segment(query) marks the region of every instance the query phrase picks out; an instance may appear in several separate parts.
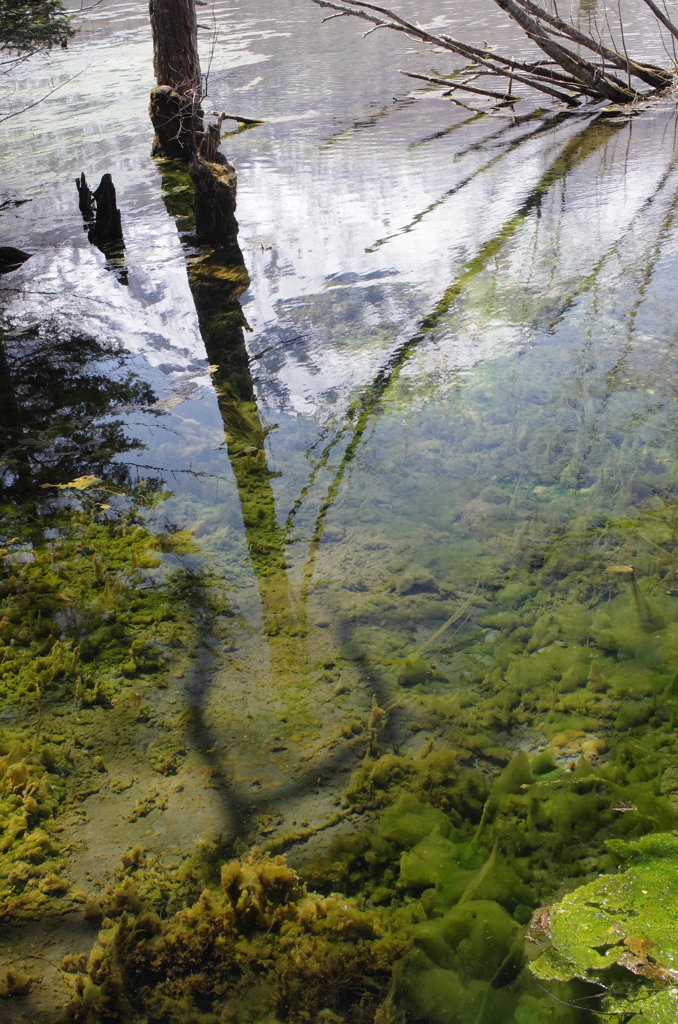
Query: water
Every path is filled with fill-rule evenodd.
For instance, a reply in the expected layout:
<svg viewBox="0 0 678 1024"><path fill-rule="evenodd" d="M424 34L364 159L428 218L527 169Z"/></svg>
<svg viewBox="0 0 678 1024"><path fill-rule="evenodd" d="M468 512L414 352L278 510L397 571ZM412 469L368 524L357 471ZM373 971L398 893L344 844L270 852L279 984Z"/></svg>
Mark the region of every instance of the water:
<svg viewBox="0 0 678 1024"><path fill-rule="evenodd" d="M3 109L17 109L60 86L37 106L1 124L3 197L28 201L2 210L3 244L19 245L33 257L1 283L9 355L25 427L37 439L28 471L8 443L5 515L3 776L5 962L36 978L28 996L9 1000L12 1018L49 1019L83 984L82 962L59 974L62 958L90 951L102 913L119 922L132 897L109 893L116 869L166 918L191 901L219 863L258 847L286 854L313 893L340 892L344 902L281 915L300 895L286 875L267 896L234 875L231 889L259 901L256 922L231 906L221 911L250 946L233 954L226 992L213 987L225 966L196 941L197 1003L160 954L146 963L149 1019L191 1020L198 1007L215 1020L406 1020L421 1022L587 1020L581 990L551 979L547 996L522 966L522 931L535 909L614 864L605 843L675 828L675 440L676 111L668 99L632 116L595 108L571 117L524 101L512 117L479 117L399 73L449 70L448 59L382 31L361 40L361 26L296 0L274 15L259 1L201 8L210 108L265 121L226 136L222 148L237 167L239 239L251 284L238 299L250 331L225 331L233 347L225 353L204 326L210 315L240 316L233 294L196 291L196 249L185 247L162 198L173 182L150 160L151 49L145 11L113 1L91 11L70 50L24 65L3 88ZM112 172L122 213L127 284L86 239L72 181L83 170L91 183ZM455 3L402 7L423 22L528 51L483 5L460 29ZM625 36L647 56L663 60L659 42L637 18ZM96 981L134 989L139 979L105 959ZM397 978L398 1009L390 1003L389 968L413 940L416 948Z"/></svg>

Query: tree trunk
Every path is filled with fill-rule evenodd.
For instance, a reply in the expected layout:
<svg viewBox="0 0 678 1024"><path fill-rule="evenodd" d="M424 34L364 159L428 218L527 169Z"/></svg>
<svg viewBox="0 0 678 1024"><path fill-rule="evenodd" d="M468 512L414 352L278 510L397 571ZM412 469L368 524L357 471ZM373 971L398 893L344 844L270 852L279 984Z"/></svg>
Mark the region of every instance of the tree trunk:
<svg viewBox="0 0 678 1024"><path fill-rule="evenodd" d="M221 246L227 253L235 246L238 227L234 216L236 197L236 175L223 154L218 151L221 125L225 115L220 115L216 124L204 125L201 106L202 82L197 45L197 26L194 0L150 0L150 11L154 48L154 69L158 85L151 92L150 115L156 131L153 156L180 159L188 164L195 189L194 213L197 238Z"/></svg>
<svg viewBox="0 0 678 1024"><path fill-rule="evenodd" d="M154 48L154 71L158 87L151 92L150 115L156 133L153 149L153 156L190 160L197 150L203 133L202 79L197 44L197 22L194 0L150 0L149 6Z"/></svg>

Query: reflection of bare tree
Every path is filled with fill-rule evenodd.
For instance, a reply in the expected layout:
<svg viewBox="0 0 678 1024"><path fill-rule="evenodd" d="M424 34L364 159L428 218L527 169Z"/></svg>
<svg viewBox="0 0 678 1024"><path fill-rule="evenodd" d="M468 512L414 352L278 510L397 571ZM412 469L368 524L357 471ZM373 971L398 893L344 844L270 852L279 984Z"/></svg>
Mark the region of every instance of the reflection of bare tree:
<svg viewBox="0 0 678 1024"><path fill-rule="evenodd" d="M409 232L426 217L453 196L460 192L474 180L496 165L502 159L519 148L526 142L556 128L567 115L560 112L544 118L542 112L538 112L538 121L537 126L506 142L502 149L419 212L405 225L394 232L374 242L367 251L375 251L398 235ZM510 124L504 125L499 129L484 138L483 146L498 140L502 141L517 126L535 120L535 112L512 119ZM479 142L474 142L454 155L457 161L479 146Z"/></svg>
<svg viewBox="0 0 678 1024"><path fill-rule="evenodd" d="M288 575L286 561L286 533L279 525L264 444L266 433L257 408L244 335L245 321L238 299L250 282L235 238L226 245L188 258L188 275L224 427L226 448L237 490L251 565L256 575L269 656L271 680L276 692L285 693L291 683L306 680L310 671L303 602L298 606ZM219 735L208 723L205 711L220 657L206 653L186 691L192 708L190 726L194 741L211 767L213 781L218 785L226 819L238 835L247 834L253 809L269 802L272 794L265 787L259 794L243 794L242 785L236 785L218 755ZM341 750L324 758L324 765L306 766L290 776L289 783L276 789L277 800L287 793L299 794L317 784L318 772L346 754L345 743ZM176 166L172 166L172 190L176 195ZM179 210L169 203L170 212L176 215ZM188 220L183 220L182 227L189 228Z"/></svg>
<svg viewBox="0 0 678 1024"><path fill-rule="evenodd" d="M311 664L303 632L282 638L287 625L301 626L329 513L356 456L387 395L416 351L443 324L479 273L484 274L553 189L589 157L605 147L622 125L595 119L562 146L522 202L464 266L428 314L421 319L418 330L395 349L369 384L362 388L350 406L344 421L330 438L326 436L324 447L283 528L279 526L264 447L264 430L257 411L244 341L242 315L237 299L248 282L243 267L213 252L190 262L189 274L217 392L227 439L227 449L238 491L252 564L256 572L263 610L273 680L285 685L293 673L306 674ZM285 562L285 543L300 508L311 500L322 471L330 465L336 452L341 452L331 480L321 498L314 499L318 510L310 543L299 601L301 614L297 617ZM617 239L585 277L571 283L548 314L552 326L577 298L591 288L622 239ZM348 745L313 760L314 776L351 755ZM278 799L302 792L308 781L302 773L279 788ZM373 665L366 667L365 681L381 702L386 680L380 681ZM237 797L226 773L222 773L225 804ZM271 797L264 792L246 801L250 807L259 807ZM338 625L343 640L351 639L351 622ZM666 175L653 195L657 196L669 179Z"/></svg>
<svg viewBox="0 0 678 1024"><path fill-rule="evenodd" d="M312 581L318 549L322 539L326 518L365 434L386 393L395 383L417 349L438 326L468 286L505 247L532 211L536 210L552 187L592 153L607 142L618 130L621 125L595 119L568 142L550 164L517 209L466 264L451 285L446 289L434 308L421 320L418 332L402 342L368 385L362 389L350 405L343 424L332 439L325 445L311 477L311 483L323 467L327 465L333 450L344 441L344 449L338 466L320 506L306 564L302 594L306 594ZM287 524L290 528L296 510L296 506ZM564 301L565 306L572 300L569 296Z"/></svg>

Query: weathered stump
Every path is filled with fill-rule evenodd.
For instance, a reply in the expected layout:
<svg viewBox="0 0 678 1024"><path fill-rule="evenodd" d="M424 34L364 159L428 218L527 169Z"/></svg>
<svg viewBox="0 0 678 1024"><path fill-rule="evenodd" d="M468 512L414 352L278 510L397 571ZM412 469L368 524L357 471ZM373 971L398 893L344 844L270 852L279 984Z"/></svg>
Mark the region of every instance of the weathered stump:
<svg viewBox="0 0 678 1024"><path fill-rule="evenodd" d="M99 186L92 192L89 187L83 172L76 181L79 199L79 207L83 217L85 230L89 241L103 253L120 283L127 284L128 277L124 257L125 246L120 211L117 205L117 197L111 175L107 173L102 176Z"/></svg>
<svg viewBox="0 0 678 1024"><path fill-rule="evenodd" d="M79 198L79 208L85 222L94 221L95 215L94 198L91 191L88 186L84 172L81 172L80 177L75 180Z"/></svg>
<svg viewBox="0 0 678 1024"><path fill-rule="evenodd" d="M152 150L152 156L181 160L188 162L196 152L203 132L203 111L194 96L182 94L171 86L160 84L151 91L149 113L155 132Z"/></svg>
<svg viewBox="0 0 678 1024"><path fill-rule="evenodd" d="M117 198L111 175L107 173L102 176L100 183L93 195L96 205L96 214L94 226L90 233L90 240L99 245L118 245L122 243L122 247L124 248L120 211L117 206Z"/></svg>

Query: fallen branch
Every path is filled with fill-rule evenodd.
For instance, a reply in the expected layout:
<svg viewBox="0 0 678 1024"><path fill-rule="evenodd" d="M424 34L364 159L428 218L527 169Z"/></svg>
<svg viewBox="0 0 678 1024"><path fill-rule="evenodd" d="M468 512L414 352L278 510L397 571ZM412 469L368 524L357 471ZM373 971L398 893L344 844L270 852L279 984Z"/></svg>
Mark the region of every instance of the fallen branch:
<svg viewBox="0 0 678 1024"><path fill-rule="evenodd" d="M432 84L442 85L449 90L460 89L496 99L502 102L511 102L514 98L510 92L501 93L472 86L467 83L456 82L452 80L410 72L401 71L402 74L410 78L426 81Z"/></svg>
<svg viewBox="0 0 678 1024"><path fill-rule="evenodd" d="M212 116L218 117L220 121L227 120L232 120L245 125L254 126L266 123L263 120L259 119L248 118L240 115L230 114L223 112L213 111Z"/></svg>
<svg viewBox="0 0 678 1024"><path fill-rule="evenodd" d="M493 0L497 5L547 57L547 61L526 62L508 58L485 47L477 46L443 33L435 33L405 19L389 8L363 0L312 0L317 6L337 12L324 20L342 16L351 16L368 22L373 26L366 35L378 28L387 28L429 45L457 54L468 62L468 66L457 72L453 83L446 83L449 88L476 92L504 104L508 95L472 85L474 79L485 75L509 79L508 93L513 98L511 90L513 83L525 85L571 106L587 100L607 100L615 103L626 104L666 89L673 81L672 72L651 63L634 59L626 53L622 34L623 54L546 10L533 0ZM678 39L678 29L652 0L641 0L650 8L660 24ZM595 54L599 62L584 56L582 51ZM620 71L627 77L626 82L617 76ZM408 73L410 77L434 80ZM642 91L642 86L649 86L650 90Z"/></svg>

